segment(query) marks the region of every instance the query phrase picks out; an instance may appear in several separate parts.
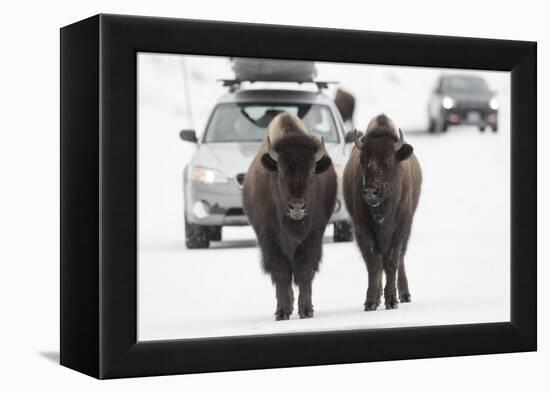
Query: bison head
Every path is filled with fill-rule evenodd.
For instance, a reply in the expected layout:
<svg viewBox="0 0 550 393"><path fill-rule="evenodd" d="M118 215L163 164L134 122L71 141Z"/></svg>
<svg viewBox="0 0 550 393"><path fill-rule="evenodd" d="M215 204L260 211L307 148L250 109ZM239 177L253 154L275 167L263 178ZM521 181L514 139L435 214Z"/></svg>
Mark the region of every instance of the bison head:
<svg viewBox="0 0 550 393"><path fill-rule="evenodd" d="M399 139L395 138L395 133L387 128L377 128L369 131L364 137L359 138L356 130L355 146L360 150L360 163L362 179L362 196L365 202L372 208L383 207L385 203L394 192L400 180L400 176L401 162L409 158L413 152L412 146L404 142L404 138L401 129L399 129Z"/></svg>
<svg viewBox="0 0 550 393"><path fill-rule="evenodd" d="M261 158L262 165L273 174L276 191L277 210L281 221L290 234L299 237L307 231L311 223L311 215L315 213L316 207L321 205L320 198L316 193L320 192L318 184L318 175L326 171L332 166L332 162L325 149L324 139L322 138L320 143L314 138L308 135L300 134L289 134L272 144L268 135L267 140L267 152Z"/></svg>

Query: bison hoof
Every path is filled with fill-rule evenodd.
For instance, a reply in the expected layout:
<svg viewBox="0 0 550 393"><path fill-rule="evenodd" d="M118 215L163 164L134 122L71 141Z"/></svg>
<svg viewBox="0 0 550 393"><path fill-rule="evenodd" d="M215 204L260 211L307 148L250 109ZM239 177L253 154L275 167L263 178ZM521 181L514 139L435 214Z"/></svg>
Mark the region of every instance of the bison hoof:
<svg viewBox="0 0 550 393"><path fill-rule="evenodd" d="M374 311L378 308L379 302L366 302L364 305L364 311Z"/></svg>
<svg viewBox="0 0 550 393"><path fill-rule="evenodd" d="M300 311L299 314L300 319L313 318L314 314L313 308L308 310Z"/></svg>
<svg viewBox="0 0 550 393"><path fill-rule="evenodd" d="M404 295L400 295L399 301L402 303L406 303L411 302L411 295L409 294L402 294Z"/></svg>
<svg viewBox="0 0 550 393"><path fill-rule="evenodd" d="M397 309L398 307L398 301L396 297L392 296L385 300L385 308L388 309Z"/></svg>
<svg viewBox="0 0 550 393"><path fill-rule="evenodd" d="M277 311L275 314L275 320L278 321L285 320L289 320L290 316L290 313L288 313L281 311Z"/></svg>

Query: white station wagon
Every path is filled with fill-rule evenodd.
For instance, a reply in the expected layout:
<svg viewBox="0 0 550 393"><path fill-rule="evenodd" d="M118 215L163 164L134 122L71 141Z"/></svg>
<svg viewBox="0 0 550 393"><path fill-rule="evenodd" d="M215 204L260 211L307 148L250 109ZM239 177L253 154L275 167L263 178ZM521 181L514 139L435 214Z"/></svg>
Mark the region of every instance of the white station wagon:
<svg viewBox="0 0 550 393"><path fill-rule="evenodd" d="M212 112L200 140L193 129L180 131L180 139L197 144L197 150L184 170L183 179L186 242L187 248L208 248L211 241L220 241L222 237L222 227L250 225L243 210L241 197L243 181L248 168L259 149L267 127L272 118L282 111L299 116L313 136L324 137L327 150L333 161L338 175L338 190L336 206L330 221L334 226L333 241L352 241L351 225L343 201L341 177L353 140L353 133L344 131L344 124L336 106L322 91L327 86L327 82L316 82L310 77L315 69L312 62L296 62L270 60L238 59L232 64L238 79L222 81L230 90L219 99ZM266 81L312 83L317 85L318 91L242 88L242 81L255 81ZM241 74L253 74L253 78ZM244 66L251 68L243 71Z"/></svg>

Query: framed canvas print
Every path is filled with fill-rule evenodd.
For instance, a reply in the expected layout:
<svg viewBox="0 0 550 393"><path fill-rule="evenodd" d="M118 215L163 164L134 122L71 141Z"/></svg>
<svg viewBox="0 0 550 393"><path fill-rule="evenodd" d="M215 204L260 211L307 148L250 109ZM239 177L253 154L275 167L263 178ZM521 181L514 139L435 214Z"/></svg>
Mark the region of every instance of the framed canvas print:
<svg viewBox="0 0 550 393"><path fill-rule="evenodd" d="M61 29L61 364L97 378L108 378L530 351L536 351L536 43L528 42L108 15L98 15Z"/></svg>

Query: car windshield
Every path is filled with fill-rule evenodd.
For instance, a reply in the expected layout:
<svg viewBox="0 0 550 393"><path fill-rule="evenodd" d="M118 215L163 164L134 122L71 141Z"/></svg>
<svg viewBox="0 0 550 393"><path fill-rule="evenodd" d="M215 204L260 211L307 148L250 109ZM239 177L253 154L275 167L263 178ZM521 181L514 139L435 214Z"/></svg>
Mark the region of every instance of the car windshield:
<svg viewBox="0 0 550 393"><path fill-rule="evenodd" d="M488 87L486 83L482 78L476 77L469 77L465 76L463 77L455 77L445 78L443 84L443 89L447 91L454 92L468 92L483 93L488 92Z"/></svg>
<svg viewBox="0 0 550 393"><path fill-rule="evenodd" d="M229 103L227 104L219 104L215 109L205 133L204 142L234 142L261 141L265 134L267 126L276 115L282 112L286 112L298 116L304 123L308 131L319 138L324 137L327 143L335 143L339 141L336 125L331 110L327 105L311 104L285 104Z"/></svg>

